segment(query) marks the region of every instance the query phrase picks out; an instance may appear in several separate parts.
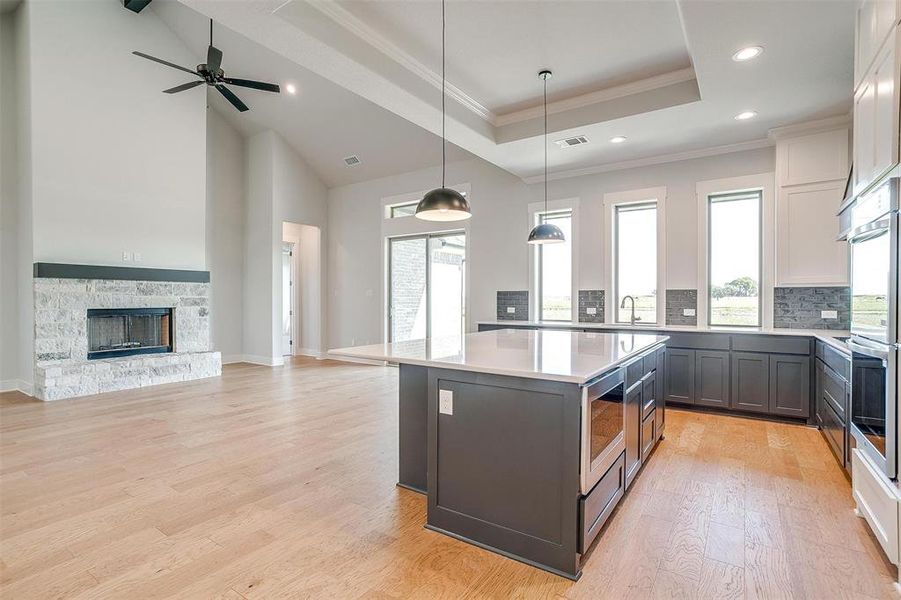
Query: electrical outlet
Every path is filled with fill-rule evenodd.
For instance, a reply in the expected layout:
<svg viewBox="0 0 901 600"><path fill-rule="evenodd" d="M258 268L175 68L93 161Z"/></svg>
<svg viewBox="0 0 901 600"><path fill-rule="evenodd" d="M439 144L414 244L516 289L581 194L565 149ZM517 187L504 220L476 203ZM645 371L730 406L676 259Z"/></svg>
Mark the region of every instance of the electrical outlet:
<svg viewBox="0 0 901 600"><path fill-rule="evenodd" d="M123 263L124 262L130 262L131 260L131 253L127 251L123 251L122 256Z"/></svg>
<svg viewBox="0 0 901 600"><path fill-rule="evenodd" d="M683 309L683 316L696 316L696 309L691 309L685 308L687 309Z"/></svg>
<svg viewBox="0 0 901 600"><path fill-rule="evenodd" d="M838 318L837 311L835 310L822 310L821 313L821 318L824 319L836 319Z"/></svg>
<svg viewBox="0 0 901 600"><path fill-rule="evenodd" d="M591 315L595 315L597 314L597 310L596 307L587 307L586 310L586 314Z"/></svg>
<svg viewBox="0 0 901 600"><path fill-rule="evenodd" d="M505 308L507 309L506 310L507 314L515 314L515 307L509 306Z"/></svg>
<svg viewBox="0 0 901 600"><path fill-rule="evenodd" d="M134 262L142 262L142 254L137 252L136 251L133 255L133 258Z"/></svg>
<svg viewBox="0 0 901 600"><path fill-rule="evenodd" d="M453 392L449 390L439 390L439 413L446 415L453 415Z"/></svg>
<svg viewBox="0 0 901 600"><path fill-rule="evenodd" d="M372 289L367 289L365 292L365 296L368 297L373 297L374 293Z"/></svg>

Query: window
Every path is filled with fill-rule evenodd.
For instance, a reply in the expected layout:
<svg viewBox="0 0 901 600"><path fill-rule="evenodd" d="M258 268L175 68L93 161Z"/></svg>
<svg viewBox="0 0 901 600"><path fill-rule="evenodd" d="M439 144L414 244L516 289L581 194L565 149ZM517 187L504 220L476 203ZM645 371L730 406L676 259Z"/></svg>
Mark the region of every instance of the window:
<svg viewBox="0 0 901 600"><path fill-rule="evenodd" d="M614 286L616 302L614 307L615 321L621 323L630 322L633 302L635 318L643 323L657 323L657 285L658 281L657 260L657 201L615 205L614 216ZM632 301L624 300L628 295Z"/></svg>
<svg viewBox="0 0 901 600"><path fill-rule="evenodd" d="M395 218L413 216L419 201L391 206L389 208L389 218Z"/></svg>
<svg viewBox="0 0 901 600"><path fill-rule="evenodd" d="M710 325L759 327L761 323L760 285L761 279L761 254L762 190L716 194L708 195L708 321Z"/></svg>
<svg viewBox="0 0 901 600"><path fill-rule="evenodd" d="M558 226L564 234L565 243L543 244L536 246L537 253L538 311L541 320L556 321L572 321L572 231L573 213L571 209L536 214L536 224L549 223Z"/></svg>

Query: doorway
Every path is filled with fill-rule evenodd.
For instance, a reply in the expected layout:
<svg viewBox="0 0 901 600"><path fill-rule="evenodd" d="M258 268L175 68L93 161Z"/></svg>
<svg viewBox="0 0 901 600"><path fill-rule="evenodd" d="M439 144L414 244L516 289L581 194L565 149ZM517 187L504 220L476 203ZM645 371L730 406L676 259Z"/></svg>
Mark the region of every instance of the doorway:
<svg viewBox="0 0 901 600"><path fill-rule="evenodd" d="M284 242L282 250L282 336L282 355L287 356L294 355L295 307L294 297L296 298L294 276L294 243Z"/></svg>
<svg viewBox="0 0 901 600"><path fill-rule="evenodd" d="M466 237L462 232L408 236L388 239L388 340L394 342L425 338L433 338L463 334L465 327L466 312L465 299Z"/></svg>

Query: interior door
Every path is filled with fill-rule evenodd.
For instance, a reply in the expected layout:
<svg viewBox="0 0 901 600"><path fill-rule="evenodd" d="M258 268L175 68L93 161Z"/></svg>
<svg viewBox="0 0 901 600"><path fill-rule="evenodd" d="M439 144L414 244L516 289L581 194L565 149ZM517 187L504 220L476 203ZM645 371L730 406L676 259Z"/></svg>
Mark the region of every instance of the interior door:
<svg viewBox="0 0 901 600"><path fill-rule="evenodd" d="M283 247L282 256L282 351L283 355L293 355L293 299L294 295L293 284L293 245L288 244Z"/></svg>

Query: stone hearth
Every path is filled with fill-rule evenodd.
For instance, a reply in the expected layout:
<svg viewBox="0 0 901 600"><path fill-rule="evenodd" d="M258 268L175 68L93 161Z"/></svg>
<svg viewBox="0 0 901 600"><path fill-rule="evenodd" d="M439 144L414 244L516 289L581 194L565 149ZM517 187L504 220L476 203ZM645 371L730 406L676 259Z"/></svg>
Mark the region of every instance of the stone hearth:
<svg viewBox="0 0 901 600"><path fill-rule="evenodd" d="M221 353L210 351L209 282L143 281L111 279L81 279L34 277L35 351L35 396L43 400L53 400L221 375ZM175 340L173 353L88 360L87 309L128 308L158 308L173 307Z"/></svg>

